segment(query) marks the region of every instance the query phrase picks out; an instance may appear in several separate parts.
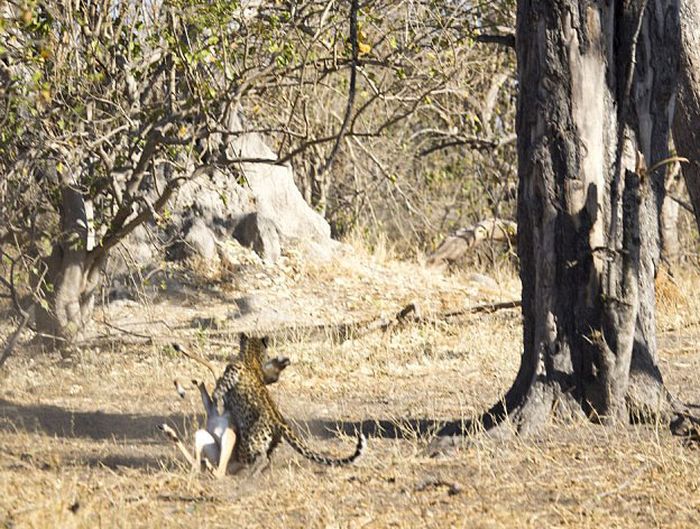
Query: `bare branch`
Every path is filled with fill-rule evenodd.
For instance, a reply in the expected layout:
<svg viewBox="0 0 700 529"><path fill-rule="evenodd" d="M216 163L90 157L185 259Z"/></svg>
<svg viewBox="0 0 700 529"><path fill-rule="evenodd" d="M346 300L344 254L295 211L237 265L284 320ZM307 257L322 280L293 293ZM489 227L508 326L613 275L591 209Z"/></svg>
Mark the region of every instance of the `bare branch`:
<svg viewBox="0 0 700 529"><path fill-rule="evenodd" d="M25 312L22 317L20 323L17 328L10 337L5 345L1 354L0 355L0 368L1 368L14 349L17 343L22 332L26 326L29 320L30 316L29 312Z"/></svg>
<svg viewBox="0 0 700 529"><path fill-rule="evenodd" d="M494 44L510 49L515 50L516 46L515 36L514 32L510 34L483 34L479 35L475 38L476 42L484 43L489 44Z"/></svg>
<svg viewBox="0 0 700 529"><path fill-rule="evenodd" d="M338 133L333 147L324 165L319 172L322 175L330 170L337 154L344 136L349 126L355 99L359 51L358 34L358 23L357 19L359 8L359 0L351 0L350 19L350 39L352 51L352 55L351 70L348 93L348 97L344 116L341 127Z"/></svg>

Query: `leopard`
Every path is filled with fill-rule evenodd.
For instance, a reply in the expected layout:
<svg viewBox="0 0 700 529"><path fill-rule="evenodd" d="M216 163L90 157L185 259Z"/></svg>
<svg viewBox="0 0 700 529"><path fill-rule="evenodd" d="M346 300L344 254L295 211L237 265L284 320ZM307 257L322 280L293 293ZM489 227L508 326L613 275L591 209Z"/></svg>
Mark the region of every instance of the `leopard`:
<svg viewBox="0 0 700 529"><path fill-rule="evenodd" d="M282 371L290 365L290 361L288 357L279 356L272 358L265 357L265 361L262 365L263 381L266 385L272 384L278 381ZM219 380L214 366L207 360L189 351L179 343L174 342L170 345L175 351L182 354L207 368L214 378L215 383ZM197 381L193 381L193 384L201 390ZM229 361L233 360L233 357L229 357ZM204 406L207 407L206 401ZM175 385L178 386L176 380Z"/></svg>
<svg viewBox="0 0 700 529"><path fill-rule="evenodd" d="M166 423L157 426L179 449L189 463L193 472L200 471L203 462L207 469L217 478L222 478L226 473L237 437L229 412L225 410L221 411L212 399L204 383L193 379L192 383L199 391L206 415L206 426L195 431L194 458L180 439L176 431ZM278 356L274 358L266 358L262 366L262 380L265 385L276 383L284 369L290 365L290 360L286 357ZM207 360L189 351L179 343L172 343L172 347L176 351L206 367L214 375L215 382L218 380L214 366ZM185 390L176 379L175 386L181 398L185 398Z"/></svg>
<svg viewBox="0 0 700 529"><path fill-rule="evenodd" d="M269 467L271 454L283 439L297 452L304 457L316 463L335 467L351 464L363 454L366 446L366 439L362 432L358 432L358 438L354 453L346 457L336 458L315 452L296 434L279 410L264 382L263 362L266 357L269 340L267 336L250 336L245 333L240 333L240 356L228 364L223 374L217 382L212 398L216 405L223 404L223 408L230 416L238 436L233 455L239 469L246 467L251 469L251 475L256 475Z"/></svg>

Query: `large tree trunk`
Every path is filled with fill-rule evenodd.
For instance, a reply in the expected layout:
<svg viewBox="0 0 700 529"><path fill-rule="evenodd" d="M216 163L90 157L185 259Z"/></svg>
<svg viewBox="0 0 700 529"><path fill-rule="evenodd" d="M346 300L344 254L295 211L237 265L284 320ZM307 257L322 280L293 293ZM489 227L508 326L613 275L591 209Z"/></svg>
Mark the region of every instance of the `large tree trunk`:
<svg viewBox="0 0 700 529"><path fill-rule="evenodd" d="M654 419L671 412L670 398L663 384L656 350L654 277L659 257L659 207L663 200L665 164L653 165L667 158L669 129L673 114L678 51L678 0L650 0L646 2L559 0L521 0L518 4L516 42L520 88L517 117L519 172L518 217L518 249L521 268L524 346L517 378L502 400L475 423L459 421L446 425L439 433L449 435L494 426L507 417L523 432L540 428L554 412L566 416L582 414L604 423L628 419Z"/></svg>
<svg viewBox="0 0 700 529"><path fill-rule="evenodd" d="M665 410L667 399L657 361L655 329L654 276L659 254L659 207L663 198L665 165L649 173L645 169L666 158L674 100L678 47L678 2L674 0L648 0L643 14L635 3L564 0L521 0L517 16L517 48L520 89L517 119L519 166L518 243L521 271L524 324L524 349L519 376L508 397L514 419L523 430L540 427L554 409L567 414L583 412L597 421L610 422L629 417L647 418Z"/></svg>
<svg viewBox="0 0 700 529"><path fill-rule="evenodd" d="M700 230L700 129L698 125L700 121L700 0L684 0L681 7L681 36L682 44L680 52L680 70L677 100L677 108L673 125L674 140L679 154L689 159L689 163L683 165L683 174L695 214L696 222Z"/></svg>

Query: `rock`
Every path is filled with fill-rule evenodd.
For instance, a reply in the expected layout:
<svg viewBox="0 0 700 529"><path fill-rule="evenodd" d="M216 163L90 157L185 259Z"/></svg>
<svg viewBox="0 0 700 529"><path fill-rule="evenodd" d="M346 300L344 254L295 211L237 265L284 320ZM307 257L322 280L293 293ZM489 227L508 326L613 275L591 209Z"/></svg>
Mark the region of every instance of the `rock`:
<svg viewBox="0 0 700 529"><path fill-rule="evenodd" d="M130 273L136 272L138 268L144 268L155 263L158 258L154 247L149 236L145 225L141 225L136 227L132 233L120 243L120 248L111 252L105 271L108 276L121 277L127 276Z"/></svg>
<svg viewBox="0 0 700 529"><path fill-rule="evenodd" d="M237 225L232 235L244 246L253 249L266 263L271 264L275 263L281 254L280 240L276 224L270 219L257 212L246 215Z"/></svg>
<svg viewBox="0 0 700 529"><path fill-rule="evenodd" d="M469 282L477 284L482 287L497 292L501 290L501 288L497 282L492 278L483 274L472 272L467 278Z"/></svg>
<svg viewBox="0 0 700 529"><path fill-rule="evenodd" d="M339 244L330 237L330 227L323 217L313 210L306 202L294 182L293 169L287 164L281 165L273 163L254 162L245 162L241 164L243 177L254 197L258 214L271 220L277 228L282 247L292 244L300 245L306 250L309 257L317 259L328 259ZM229 147L229 156L234 157L276 160L277 156L267 144L259 133L249 133L235 136ZM238 131L246 130L245 124L240 112L233 112L228 125L230 129Z"/></svg>
<svg viewBox="0 0 700 529"><path fill-rule="evenodd" d="M239 272L243 269L249 268L254 269L264 265L262 258L256 253L244 247L236 240L232 238L229 240L219 243L218 250L222 266L234 272Z"/></svg>
<svg viewBox="0 0 700 529"><path fill-rule="evenodd" d="M188 220L192 222L195 218L200 219L220 238L225 238L229 236L232 229L245 215L256 211L256 200L252 192L239 184L237 175L232 172L225 172L221 170L215 170L210 174L203 174L184 183L178 192L173 209L173 220L175 224L182 224Z"/></svg>
<svg viewBox="0 0 700 529"><path fill-rule="evenodd" d="M202 219L196 218L185 235L184 240L186 247L208 261L218 260L217 247L217 241L212 230L207 227Z"/></svg>
<svg viewBox="0 0 700 529"><path fill-rule="evenodd" d="M280 233L284 239L306 240L317 243L327 243L330 239L330 227L327 222L306 203L294 182L292 169L288 166L280 166L268 164L243 164L245 177L256 200L260 214L269 218L279 226ZM264 154L255 154L259 150L253 150L248 156L264 156ZM259 142L260 149L267 148L266 144Z"/></svg>
<svg viewBox="0 0 700 529"><path fill-rule="evenodd" d="M259 299L254 296L245 296L234 299L235 309L227 315L232 319L236 319L253 313L259 311L262 307Z"/></svg>
<svg viewBox="0 0 700 529"><path fill-rule="evenodd" d="M339 244L331 239L329 223L306 203L295 184L291 166L274 164L276 156L259 133L232 135L227 150L230 159L245 158L269 159L272 163L250 162L232 164L227 168L214 170L209 174L203 174L187 182L181 187L173 208L171 237L188 239L190 229L198 232L192 236L197 244L192 245L197 252L204 251L203 257L209 259L212 247L208 237L194 219L200 220L220 244L232 237L261 256L266 263L272 264L280 257L283 247L300 246L307 257L317 260L328 260ZM244 121L239 112L233 111L227 127L234 131L245 131ZM169 252L170 257L182 257L178 252Z"/></svg>
<svg viewBox="0 0 700 529"><path fill-rule="evenodd" d="M224 150L232 162L226 166L220 166L187 181L182 185L164 217L169 221L163 230L153 224L138 229L125 241L142 270L157 267L161 258L151 245L154 237L165 243L167 259L178 260L197 254L205 260L236 268L241 267L230 244L233 239L245 247L254 250L266 264L275 264L284 249L297 246L305 257L315 260L329 260L341 243L331 240L329 224L305 202L295 183L291 166L273 163L278 158L259 133L231 134L228 138L215 134L210 140ZM244 131L249 128L238 110L230 112L227 128L233 131ZM234 162L240 158L270 159L270 163L260 162ZM129 269L123 261L115 270L125 274ZM158 195L154 185L149 190L152 200ZM194 170L193 160L183 160L183 164Z"/></svg>

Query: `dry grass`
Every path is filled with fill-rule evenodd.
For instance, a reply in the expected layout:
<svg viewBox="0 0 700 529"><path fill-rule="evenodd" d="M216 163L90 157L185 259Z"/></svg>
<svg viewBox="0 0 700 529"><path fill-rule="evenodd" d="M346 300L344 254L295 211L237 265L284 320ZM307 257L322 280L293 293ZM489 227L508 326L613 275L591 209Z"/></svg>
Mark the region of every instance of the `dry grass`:
<svg viewBox="0 0 700 529"><path fill-rule="evenodd" d="M172 387L172 378L211 377L197 366L174 355L160 343L173 336L188 337L224 357L229 351L224 345L239 330L257 324L273 325L272 317L262 322L222 316L237 296L254 294L277 309L280 322L302 324L388 313L416 298L428 314L489 300L512 298L518 283L504 272L496 293L465 275L444 276L416 264L396 262L390 255L366 254L356 248L342 259L325 266L304 265L289 255L282 277L260 265L259 280L246 290L223 275L214 279L226 294L214 301L197 292L178 303L156 303L149 311L123 304L109 310L110 321L138 333L154 334L151 345L133 336L117 334L91 342L70 359L19 350L0 375L0 520L8 527L244 527L248 528L519 527L697 527L700 520L700 451L687 448L666 432L666 426L606 429L589 424L553 425L539 437L496 439L481 435L466 439L453 455L432 457L427 448L431 435L442 421L469 416L496 401L515 375L520 347L520 320L518 310L468 317L458 322L412 325L386 335L374 334L340 344L324 336L313 340L300 331L275 344L275 352L291 357L292 365L272 389L282 409L309 436L311 445L328 452L343 453L353 450L352 430L359 424L384 426L384 434L370 438L367 455L350 468L329 469L313 465L283 446L274 456L272 470L249 482L231 476L220 482L189 474L175 449L155 432L155 425L166 419L184 432L192 432L199 406L194 391L181 401ZM668 296L660 304L662 362L670 387L684 399L697 403L700 360L696 343L698 308L691 296ZM214 329L194 330L188 325L194 315L220 316L223 322ZM686 273L677 278L679 292L695 292L700 282L696 274Z"/></svg>

